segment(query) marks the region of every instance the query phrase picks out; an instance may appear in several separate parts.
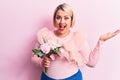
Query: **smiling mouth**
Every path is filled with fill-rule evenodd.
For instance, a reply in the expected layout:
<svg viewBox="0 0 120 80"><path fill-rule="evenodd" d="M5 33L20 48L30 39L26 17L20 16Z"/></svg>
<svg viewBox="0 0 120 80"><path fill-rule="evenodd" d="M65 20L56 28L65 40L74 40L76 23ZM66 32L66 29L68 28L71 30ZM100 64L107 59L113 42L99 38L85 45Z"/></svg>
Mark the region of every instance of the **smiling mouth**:
<svg viewBox="0 0 120 80"><path fill-rule="evenodd" d="M59 26L59 30L63 31L65 28L65 26Z"/></svg>
<svg viewBox="0 0 120 80"><path fill-rule="evenodd" d="M59 30L62 31L66 28L66 25L59 25Z"/></svg>

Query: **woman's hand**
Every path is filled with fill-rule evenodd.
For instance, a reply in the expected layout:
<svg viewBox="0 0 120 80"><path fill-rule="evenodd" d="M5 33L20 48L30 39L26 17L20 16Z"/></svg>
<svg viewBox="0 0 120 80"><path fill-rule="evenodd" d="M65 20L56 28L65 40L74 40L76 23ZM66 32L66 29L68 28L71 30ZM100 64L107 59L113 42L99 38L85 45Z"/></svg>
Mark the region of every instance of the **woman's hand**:
<svg viewBox="0 0 120 80"><path fill-rule="evenodd" d="M51 62L51 59L45 56L42 62L42 66L45 67L49 67Z"/></svg>
<svg viewBox="0 0 120 80"><path fill-rule="evenodd" d="M101 41L105 41L115 36L119 33L120 33L120 29L117 29L117 30L113 32L109 32L100 36L99 40Z"/></svg>

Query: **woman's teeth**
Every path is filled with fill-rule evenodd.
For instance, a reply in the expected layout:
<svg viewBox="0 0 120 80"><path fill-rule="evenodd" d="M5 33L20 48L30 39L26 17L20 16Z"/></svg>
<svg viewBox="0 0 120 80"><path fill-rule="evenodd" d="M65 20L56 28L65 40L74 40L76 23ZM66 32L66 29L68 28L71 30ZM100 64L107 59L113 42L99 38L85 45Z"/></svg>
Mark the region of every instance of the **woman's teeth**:
<svg viewBox="0 0 120 80"><path fill-rule="evenodd" d="M60 30L64 30L65 26L60 26L59 28Z"/></svg>
<svg viewBox="0 0 120 80"><path fill-rule="evenodd" d="M60 28L65 28L65 26L60 26Z"/></svg>

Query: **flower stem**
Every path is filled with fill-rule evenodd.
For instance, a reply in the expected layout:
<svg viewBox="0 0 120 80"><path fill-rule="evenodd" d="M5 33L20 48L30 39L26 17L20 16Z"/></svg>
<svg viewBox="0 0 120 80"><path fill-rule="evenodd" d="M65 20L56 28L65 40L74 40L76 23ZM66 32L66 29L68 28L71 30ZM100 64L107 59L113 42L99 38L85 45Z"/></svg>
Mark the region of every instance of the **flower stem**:
<svg viewBox="0 0 120 80"><path fill-rule="evenodd" d="M49 72L48 71L48 67L45 67L45 73Z"/></svg>

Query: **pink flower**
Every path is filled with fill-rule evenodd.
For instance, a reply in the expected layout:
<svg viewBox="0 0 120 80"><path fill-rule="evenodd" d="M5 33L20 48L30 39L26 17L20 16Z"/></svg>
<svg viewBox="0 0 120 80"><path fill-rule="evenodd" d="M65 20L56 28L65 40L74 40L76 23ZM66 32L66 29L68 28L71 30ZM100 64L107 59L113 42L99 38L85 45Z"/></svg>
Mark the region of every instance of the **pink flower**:
<svg viewBox="0 0 120 80"><path fill-rule="evenodd" d="M50 57L52 60L55 60L55 54L51 54Z"/></svg>
<svg viewBox="0 0 120 80"><path fill-rule="evenodd" d="M40 49L44 52L42 53L48 54L51 48L50 47L48 44L43 44L44 45L41 45Z"/></svg>
<svg viewBox="0 0 120 80"><path fill-rule="evenodd" d="M60 58L63 58L63 56L65 52L63 48L60 48L60 52L56 53L58 54Z"/></svg>
<svg viewBox="0 0 120 80"><path fill-rule="evenodd" d="M63 54L65 51L63 48L60 48L60 52Z"/></svg>

